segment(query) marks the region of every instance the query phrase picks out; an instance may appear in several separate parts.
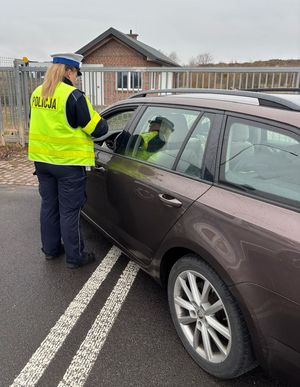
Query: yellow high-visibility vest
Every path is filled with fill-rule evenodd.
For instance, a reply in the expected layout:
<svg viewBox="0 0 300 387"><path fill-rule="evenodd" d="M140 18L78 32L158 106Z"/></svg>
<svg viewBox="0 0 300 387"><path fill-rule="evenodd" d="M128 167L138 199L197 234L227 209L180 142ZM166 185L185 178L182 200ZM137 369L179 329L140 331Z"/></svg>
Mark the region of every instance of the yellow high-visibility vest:
<svg viewBox="0 0 300 387"><path fill-rule="evenodd" d="M158 131L150 131L152 132L148 132L140 133L140 135L143 140L139 148L137 156L139 159L146 160L154 153L148 152L148 145L150 141L151 140L158 135Z"/></svg>
<svg viewBox="0 0 300 387"><path fill-rule="evenodd" d="M42 86L37 87L32 94L30 102L31 108L31 114L29 132L29 143L28 156L29 160L49 163L59 165L73 165L90 166L95 165L93 142L90 135L95 129L102 117L93 108L87 97L85 97L87 102L91 118L88 124L83 128L79 127L75 129L69 125L66 116L66 103L69 96L75 88L61 81L57 86L52 97L46 98L42 98L41 93Z"/></svg>

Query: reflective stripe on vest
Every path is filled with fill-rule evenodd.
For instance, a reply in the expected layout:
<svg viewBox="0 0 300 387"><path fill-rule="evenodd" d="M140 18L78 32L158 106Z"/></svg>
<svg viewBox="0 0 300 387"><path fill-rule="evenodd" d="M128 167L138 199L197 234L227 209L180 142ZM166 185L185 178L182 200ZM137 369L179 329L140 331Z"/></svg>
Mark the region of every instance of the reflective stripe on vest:
<svg viewBox="0 0 300 387"><path fill-rule="evenodd" d="M90 102L87 97L85 97L89 110L91 116L91 120L89 122L82 130L89 135L94 131L98 123L101 119L101 117L98 112L94 111L94 110Z"/></svg>
<svg viewBox="0 0 300 387"><path fill-rule="evenodd" d="M85 128L79 127L75 129L69 126L66 116L66 103L69 96L75 88L62 82L59 82L52 97L44 99L41 96L41 86L35 89L31 97L31 113L29 135L29 144L28 157L30 160L62 165L95 165L93 140L89 136L94 130L101 117L98 113L94 111L91 104L86 97L91 119Z"/></svg>

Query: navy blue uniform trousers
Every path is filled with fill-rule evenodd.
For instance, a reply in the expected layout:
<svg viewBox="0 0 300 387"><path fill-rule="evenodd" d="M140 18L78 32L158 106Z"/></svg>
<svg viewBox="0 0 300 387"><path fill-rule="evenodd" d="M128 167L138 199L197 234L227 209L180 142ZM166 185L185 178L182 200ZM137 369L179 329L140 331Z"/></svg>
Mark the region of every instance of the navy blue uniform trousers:
<svg viewBox="0 0 300 387"><path fill-rule="evenodd" d="M81 261L84 247L84 243L80 228L80 212L86 200L86 195L85 191L86 185L86 174L85 167L81 166L72 166L56 165L39 162L35 162L36 171L39 182L39 192L42 200L41 204L40 221L41 231L42 249L45 254L54 256L59 255L61 247L61 241L63 241L66 255L66 259L68 263L77 263Z"/></svg>

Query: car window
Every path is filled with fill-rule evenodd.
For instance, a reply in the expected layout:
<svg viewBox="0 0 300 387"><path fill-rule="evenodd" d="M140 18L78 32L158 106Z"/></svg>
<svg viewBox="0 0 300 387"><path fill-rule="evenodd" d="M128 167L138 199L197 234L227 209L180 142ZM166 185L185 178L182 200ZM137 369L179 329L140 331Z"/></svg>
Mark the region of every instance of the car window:
<svg viewBox="0 0 300 387"><path fill-rule="evenodd" d="M200 178L202 170L202 163L208 135L212 126L214 115L215 114L205 113L201 118L196 126L187 143L180 157L179 161L177 165L176 170L184 173L188 175Z"/></svg>
<svg viewBox="0 0 300 387"><path fill-rule="evenodd" d="M177 108L153 107L148 107L141 118L128 144L126 154L137 159L168 168L172 168L177 155L188 133L200 112Z"/></svg>
<svg viewBox="0 0 300 387"><path fill-rule="evenodd" d="M283 203L299 206L300 198L300 136L290 131L286 130L270 125L261 124L247 120L238 120L229 118L227 123L220 170L220 181L224 183L233 185L238 188L244 191L248 191L255 195L263 197L277 200Z"/></svg>
<svg viewBox="0 0 300 387"><path fill-rule="evenodd" d="M124 111L118 112L109 116L110 117L106 118L108 125L108 132L120 131L124 130L124 129L129 121L132 117L134 112L134 110L130 110L128 111ZM101 147L101 148L109 151L112 152L112 150L110 146L109 148L105 142L104 142Z"/></svg>

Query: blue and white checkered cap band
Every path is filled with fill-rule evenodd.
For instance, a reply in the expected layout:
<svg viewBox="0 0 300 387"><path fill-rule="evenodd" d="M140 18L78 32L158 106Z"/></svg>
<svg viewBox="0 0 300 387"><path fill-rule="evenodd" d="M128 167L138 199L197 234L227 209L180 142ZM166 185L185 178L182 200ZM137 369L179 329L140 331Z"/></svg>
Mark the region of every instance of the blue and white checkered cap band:
<svg viewBox="0 0 300 387"><path fill-rule="evenodd" d="M80 63L76 61L73 61L73 60L62 57L54 57L53 59L53 63L65 64L67 65L74 66L76 68L80 68Z"/></svg>

